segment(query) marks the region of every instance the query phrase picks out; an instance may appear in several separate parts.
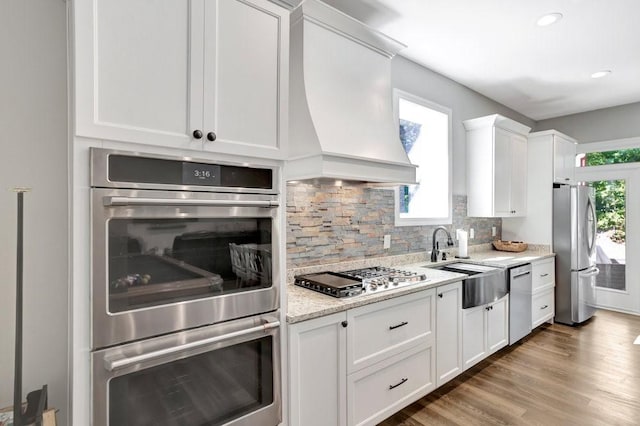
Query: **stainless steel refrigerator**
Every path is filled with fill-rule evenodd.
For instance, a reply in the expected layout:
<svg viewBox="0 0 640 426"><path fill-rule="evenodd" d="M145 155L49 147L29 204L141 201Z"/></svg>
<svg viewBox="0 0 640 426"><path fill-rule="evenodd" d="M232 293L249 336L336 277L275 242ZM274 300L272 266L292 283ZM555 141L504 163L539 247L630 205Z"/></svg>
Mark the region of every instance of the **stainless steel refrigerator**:
<svg viewBox="0 0 640 426"><path fill-rule="evenodd" d="M555 321L571 325L581 323L593 316L596 302L596 277L599 271L596 265L596 229L595 198L593 188L586 186L577 186L561 185L553 189L553 250L556 254Z"/></svg>

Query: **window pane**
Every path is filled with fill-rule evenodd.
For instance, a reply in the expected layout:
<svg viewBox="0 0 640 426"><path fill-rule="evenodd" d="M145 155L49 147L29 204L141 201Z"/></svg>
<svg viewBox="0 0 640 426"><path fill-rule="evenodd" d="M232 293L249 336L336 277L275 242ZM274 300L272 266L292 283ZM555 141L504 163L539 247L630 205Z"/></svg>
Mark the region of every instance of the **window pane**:
<svg viewBox="0 0 640 426"><path fill-rule="evenodd" d="M613 180L611 181L595 181L590 184L595 188L596 196L597 234L596 243L596 262L600 272L595 283L599 287L625 291L626 287L625 279L626 237L626 203L625 180Z"/></svg>
<svg viewBox="0 0 640 426"><path fill-rule="evenodd" d="M586 153L578 156L579 158L579 166L583 167L604 165L637 162L640 162L640 148L633 148L629 149L625 149L610 151Z"/></svg>
<svg viewBox="0 0 640 426"><path fill-rule="evenodd" d="M399 135L404 148L411 162L419 166L417 170L417 185L401 186L399 190L398 203L399 219L406 219L441 218L443 224L451 215L449 184L450 175L449 140L449 113L426 106L401 97L398 101Z"/></svg>

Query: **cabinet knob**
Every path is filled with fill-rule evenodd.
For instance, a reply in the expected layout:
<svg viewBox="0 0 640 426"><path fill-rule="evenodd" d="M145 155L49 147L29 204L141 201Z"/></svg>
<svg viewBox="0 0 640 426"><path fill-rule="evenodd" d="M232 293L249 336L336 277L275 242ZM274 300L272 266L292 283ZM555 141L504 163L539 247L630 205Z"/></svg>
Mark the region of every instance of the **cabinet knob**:
<svg viewBox="0 0 640 426"><path fill-rule="evenodd" d="M443 298L443 293L439 293L438 296L439 298Z"/></svg>
<svg viewBox="0 0 640 426"><path fill-rule="evenodd" d="M348 321L344 320L346 321L343 321L342 320L341 325L346 328L348 325Z"/></svg>
<svg viewBox="0 0 640 426"><path fill-rule="evenodd" d="M566 178L563 180L568 181L570 180L570 178Z"/></svg>
<svg viewBox="0 0 640 426"><path fill-rule="evenodd" d="M201 139L203 136L203 134L201 130L197 130L193 131L193 137L196 139Z"/></svg>
<svg viewBox="0 0 640 426"><path fill-rule="evenodd" d="M208 132L207 135L207 140L212 142L216 140L217 136L214 132Z"/></svg>

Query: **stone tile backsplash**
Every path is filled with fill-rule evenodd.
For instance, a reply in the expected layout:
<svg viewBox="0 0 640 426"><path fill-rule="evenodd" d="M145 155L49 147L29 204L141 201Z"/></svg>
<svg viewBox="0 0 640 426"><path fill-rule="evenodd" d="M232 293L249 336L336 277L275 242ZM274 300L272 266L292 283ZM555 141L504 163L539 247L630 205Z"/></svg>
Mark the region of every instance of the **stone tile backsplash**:
<svg viewBox="0 0 640 426"><path fill-rule="evenodd" d="M342 186L321 183L317 184L298 183L287 185L287 268L295 268L328 263L358 260L373 257L389 256L431 250L432 245L431 236L436 226L394 226L394 191L387 189L375 188L357 184L346 184ZM474 228L475 238L469 241L469 246L492 242L491 231L492 225L497 228L497 239L501 234L501 218L469 218L466 214L466 196L453 195L453 223L445 226L451 233L455 242L455 229L461 228L467 230ZM391 235L391 248L383 249L383 237L387 234ZM438 233L438 240L442 246L446 241L445 233Z"/></svg>

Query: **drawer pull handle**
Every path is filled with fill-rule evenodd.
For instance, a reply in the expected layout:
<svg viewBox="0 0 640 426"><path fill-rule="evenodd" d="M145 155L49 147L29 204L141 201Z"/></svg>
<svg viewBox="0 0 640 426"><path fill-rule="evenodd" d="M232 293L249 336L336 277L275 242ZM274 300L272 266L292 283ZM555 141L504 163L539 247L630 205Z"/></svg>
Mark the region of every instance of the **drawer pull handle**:
<svg viewBox="0 0 640 426"><path fill-rule="evenodd" d="M389 326L389 330L393 330L406 325L409 323L405 321L404 321L400 323L400 324L392 326Z"/></svg>
<svg viewBox="0 0 640 426"><path fill-rule="evenodd" d="M539 308L542 310L543 310L549 307L548 305L545 305Z"/></svg>
<svg viewBox="0 0 640 426"><path fill-rule="evenodd" d="M545 277L549 275L548 273L544 273L546 274L541 274L540 277Z"/></svg>
<svg viewBox="0 0 640 426"><path fill-rule="evenodd" d="M402 378L402 380L398 383L394 385L389 385L389 390L391 390L403 384L408 381L408 378Z"/></svg>

